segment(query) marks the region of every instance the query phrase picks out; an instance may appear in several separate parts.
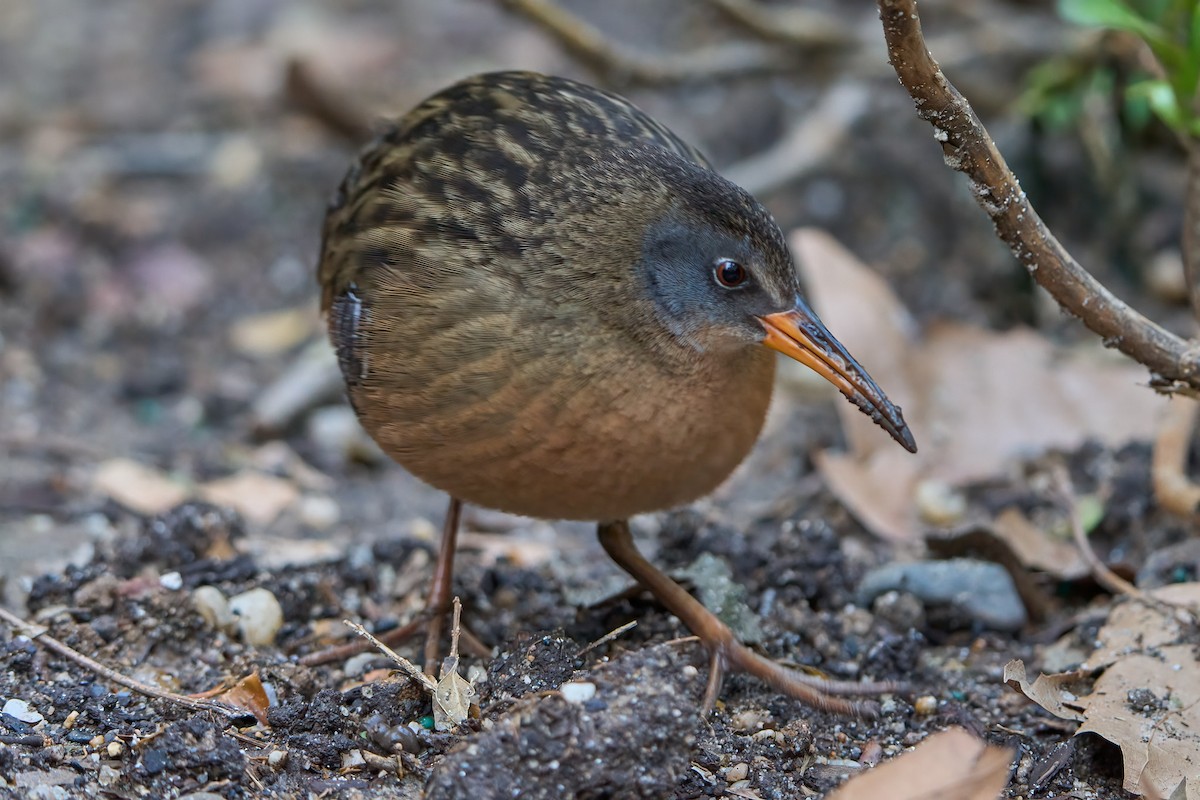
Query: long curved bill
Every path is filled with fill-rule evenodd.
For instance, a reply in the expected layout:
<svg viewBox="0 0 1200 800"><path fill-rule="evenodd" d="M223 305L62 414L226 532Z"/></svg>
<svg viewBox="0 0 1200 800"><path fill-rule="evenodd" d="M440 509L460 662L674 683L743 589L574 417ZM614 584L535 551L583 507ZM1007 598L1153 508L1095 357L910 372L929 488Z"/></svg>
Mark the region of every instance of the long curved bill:
<svg viewBox="0 0 1200 800"><path fill-rule="evenodd" d="M891 402L865 370L834 337L804 300L797 298L794 309L758 317L766 332L763 344L807 366L831 383L874 422L885 430L906 450L914 453L918 450L914 439L902 416L900 408Z"/></svg>

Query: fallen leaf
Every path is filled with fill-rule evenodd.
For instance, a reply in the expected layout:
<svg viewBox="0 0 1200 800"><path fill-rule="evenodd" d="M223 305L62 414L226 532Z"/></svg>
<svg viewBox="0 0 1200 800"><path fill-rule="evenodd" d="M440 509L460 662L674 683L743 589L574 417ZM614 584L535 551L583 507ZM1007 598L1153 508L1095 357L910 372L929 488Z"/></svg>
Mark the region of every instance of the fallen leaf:
<svg viewBox="0 0 1200 800"><path fill-rule="evenodd" d="M433 695L434 727L437 731L453 730L469 718L472 705L478 705L478 694L476 688L458 673L458 656L453 656L444 660L441 671L441 675Z"/></svg>
<svg viewBox="0 0 1200 800"><path fill-rule="evenodd" d="M1115 606L1097 637L1097 647L1079 672L1042 676L1032 684L1027 681L1023 664L1015 660L1005 667L1005 681L1054 714L1083 722L1076 733L1095 733L1120 747L1124 765L1124 788L1130 792L1151 797L1176 797L1182 785L1184 798L1200 776L1200 669L1191 629L1180 622L1174 606L1200 608L1200 582L1168 586L1148 593L1165 605L1152 605L1130 598ZM1088 689L1080 691L1079 677L1084 673L1098 674Z"/></svg>
<svg viewBox="0 0 1200 800"><path fill-rule="evenodd" d="M1070 580L1078 579L1089 573L1089 566L1079 549L1070 540L1053 536L1032 523L1018 508L1012 507L1001 512L993 522L992 531L995 536L1006 543L1023 565L1045 572L1059 578Z"/></svg>
<svg viewBox="0 0 1200 800"><path fill-rule="evenodd" d="M932 797L941 800L995 800L1008 782L1012 753L1007 749L988 745L961 728L952 728L928 737L913 749L855 777L829 795L828 800L927 800Z"/></svg>
<svg viewBox="0 0 1200 800"><path fill-rule="evenodd" d="M256 471L246 470L231 476L206 483L199 487L199 494L206 500L215 504L230 507L252 522L263 526L275 520L282 511L294 503L300 496L300 490L290 481Z"/></svg>
<svg viewBox="0 0 1200 800"><path fill-rule="evenodd" d="M267 719L267 711L271 703L257 670L239 681L232 687L216 696L219 701L250 712L262 726L269 727Z"/></svg>
<svg viewBox="0 0 1200 800"><path fill-rule="evenodd" d="M184 501L189 496L186 488L158 470L127 458L116 458L100 463L93 476L92 486L95 491L138 513L149 516L160 514Z"/></svg>
<svg viewBox="0 0 1200 800"><path fill-rule="evenodd" d="M1073 450L1091 439L1115 448L1131 441L1152 439L1156 416L1166 402L1144 387L1146 376L1143 367L1103 352L1099 346L1060 348L1032 330L1017 328L1000 334L957 322L936 323L919 336L911 317L879 277L824 232L800 228L790 238L816 308L825 323L904 412L921 451L914 456L903 451L849 403L837 404L850 451L818 453L817 462L834 494L875 534L893 540L915 540L921 531L915 507L916 486L927 478L957 486L1003 474L1014 464L1053 449Z"/></svg>
<svg viewBox="0 0 1200 800"><path fill-rule="evenodd" d="M1004 666L1003 680L1006 685L1028 698L1059 718L1076 721L1081 721L1085 718L1079 700L1079 694L1090 689L1087 672L1079 670L1051 675L1041 674L1032 682L1028 681L1025 663L1019 659L1013 659Z"/></svg>

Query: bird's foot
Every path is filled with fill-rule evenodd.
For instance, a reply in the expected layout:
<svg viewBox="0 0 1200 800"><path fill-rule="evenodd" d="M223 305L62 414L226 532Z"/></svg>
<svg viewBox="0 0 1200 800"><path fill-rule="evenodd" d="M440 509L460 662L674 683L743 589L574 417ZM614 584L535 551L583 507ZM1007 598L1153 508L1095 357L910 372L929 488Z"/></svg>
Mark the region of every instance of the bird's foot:
<svg viewBox="0 0 1200 800"><path fill-rule="evenodd" d="M703 713L707 714L714 708L725 673L738 672L753 676L779 691L817 709L850 716L873 718L879 716L879 704L873 700L853 700L846 697L879 695L900 691L905 687L895 682L864 682L832 680L784 666L755 652L737 640L730 629L713 614L710 620L703 620L699 626L707 630L711 637L698 633L710 654L710 671L703 702Z"/></svg>
<svg viewBox="0 0 1200 800"><path fill-rule="evenodd" d="M737 640L731 629L676 582L644 558L636 549L626 521L601 523L598 531L601 544L611 557L685 624L703 643L710 654L710 671L704 699L704 714L714 707L724 675L728 672L740 672L756 677L781 692L818 709L854 716L873 717L879 714L879 704L869 700L847 700L844 696L884 694L901 690L901 685L890 682L853 682L829 680L786 667L756 653Z"/></svg>

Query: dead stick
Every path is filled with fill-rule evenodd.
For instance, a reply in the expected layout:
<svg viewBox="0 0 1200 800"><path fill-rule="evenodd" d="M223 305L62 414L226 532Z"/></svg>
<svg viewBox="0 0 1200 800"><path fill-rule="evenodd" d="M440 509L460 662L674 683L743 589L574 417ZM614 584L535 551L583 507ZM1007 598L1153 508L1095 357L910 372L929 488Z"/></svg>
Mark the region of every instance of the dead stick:
<svg viewBox="0 0 1200 800"><path fill-rule="evenodd" d="M1187 476L1188 455L1200 407L1192 397L1173 397L1170 401L1158 423L1152 452L1151 473L1154 497L1160 506L1172 513L1189 519L1200 510L1200 487Z"/></svg>
<svg viewBox="0 0 1200 800"><path fill-rule="evenodd" d="M934 127L935 137L941 145L947 165L967 175L977 201L992 220L997 233L1040 286L1049 291L1062 308L1080 319L1089 329L1101 336L1106 346L1113 347L1152 370L1152 385L1161 391L1200 391L1200 348L1168 332L1117 298L1078 264L1044 224L968 102L947 79L927 49L914 0L877 0L891 64L899 79L914 100L918 115Z"/></svg>
<svg viewBox="0 0 1200 800"><path fill-rule="evenodd" d="M1140 589L1115 573L1100 559L1091 546L1086 532L1083 527L1078 508L1078 498L1067 470L1060 464L1056 464L1051 472L1056 488L1063 499L1074 541L1088 564L1094 579L1104 588L1114 594L1127 596L1159 610L1183 624L1193 624L1196 616L1190 608L1162 600Z"/></svg>
<svg viewBox="0 0 1200 800"><path fill-rule="evenodd" d="M230 719L250 716L246 711L214 701L197 699L158 688L122 674L85 655L47 634L45 628L28 622L0 607L0 618L15 630L27 636L38 645L74 662L107 680L130 689L143 695L167 701L196 712L213 712Z"/></svg>
<svg viewBox="0 0 1200 800"><path fill-rule="evenodd" d="M734 43L703 48L691 53L659 56L646 55L611 41L597 28L551 0L500 0L503 6L526 17L555 38L571 53L614 81L635 84L660 84L694 82L785 70L793 66L792 60L778 49L757 43Z"/></svg>

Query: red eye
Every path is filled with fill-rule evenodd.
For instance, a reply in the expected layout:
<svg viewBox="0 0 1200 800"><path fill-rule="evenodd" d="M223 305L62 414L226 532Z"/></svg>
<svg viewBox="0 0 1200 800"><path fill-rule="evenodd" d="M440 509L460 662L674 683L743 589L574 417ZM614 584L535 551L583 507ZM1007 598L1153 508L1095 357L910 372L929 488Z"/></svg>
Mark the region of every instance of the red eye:
<svg viewBox="0 0 1200 800"><path fill-rule="evenodd" d="M721 286L728 288L735 288L745 283L748 278L748 273L742 265L730 259L719 259L714 266L714 277Z"/></svg>

